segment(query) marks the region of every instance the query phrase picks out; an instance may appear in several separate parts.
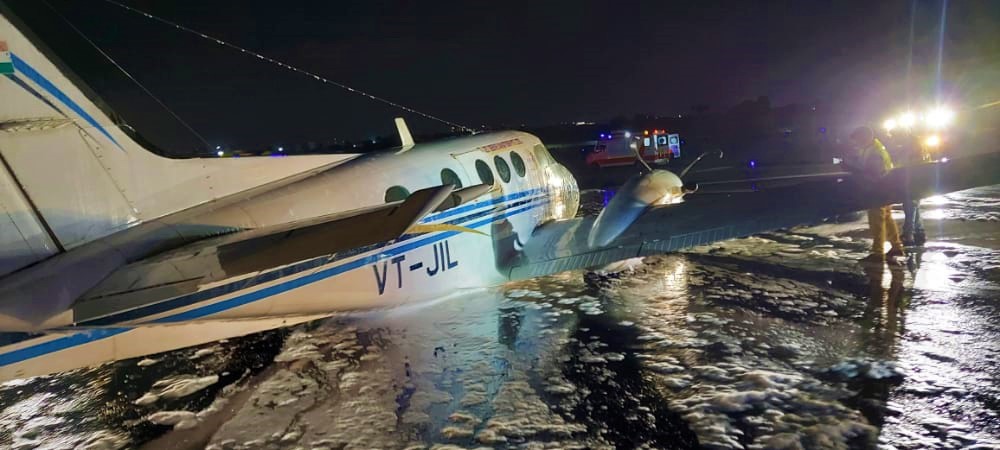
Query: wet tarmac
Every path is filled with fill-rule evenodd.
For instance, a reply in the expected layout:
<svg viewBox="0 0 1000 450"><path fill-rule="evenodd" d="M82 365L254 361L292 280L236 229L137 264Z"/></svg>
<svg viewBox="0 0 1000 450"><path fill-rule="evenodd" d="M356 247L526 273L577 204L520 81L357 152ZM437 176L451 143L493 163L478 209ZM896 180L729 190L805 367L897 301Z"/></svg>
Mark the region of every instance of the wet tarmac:
<svg viewBox="0 0 1000 450"><path fill-rule="evenodd" d="M864 267L857 263L868 247L863 222L820 225L732 241L648 260L633 273L585 282L583 272L571 272L474 292L425 305L347 316L190 349L73 372L6 383L0 387L0 446L7 448L285 448L289 449L422 448L963 448L1000 448L1000 185L925 200L924 215L930 241L898 269ZM591 206L601 202L600 192L589 193Z"/></svg>

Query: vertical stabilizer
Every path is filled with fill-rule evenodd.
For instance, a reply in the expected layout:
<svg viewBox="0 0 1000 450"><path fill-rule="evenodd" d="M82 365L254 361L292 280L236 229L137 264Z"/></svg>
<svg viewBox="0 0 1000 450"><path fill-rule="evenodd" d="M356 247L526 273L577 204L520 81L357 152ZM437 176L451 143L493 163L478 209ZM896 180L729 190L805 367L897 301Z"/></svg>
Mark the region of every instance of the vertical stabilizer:
<svg viewBox="0 0 1000 450"><path fill-rule="evenodd" d="M70 73L4 5L0 3L0 40L6 48L0 55L0 225L0 275L63 250L68 250L148 220L154 219L348 159L352 155L325 155L273 158L221 158L177 160L161 157L150 152L112 119L113 115Z"/></svg>

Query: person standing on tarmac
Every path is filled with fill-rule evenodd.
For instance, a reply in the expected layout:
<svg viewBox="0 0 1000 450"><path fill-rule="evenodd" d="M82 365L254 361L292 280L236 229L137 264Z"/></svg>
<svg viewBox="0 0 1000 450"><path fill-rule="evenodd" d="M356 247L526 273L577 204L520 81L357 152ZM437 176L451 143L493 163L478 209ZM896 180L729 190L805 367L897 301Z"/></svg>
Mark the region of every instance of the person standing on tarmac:
<svg viewBox="0 0 1000 450"><path fill-rule="evenodd" d="M895 160L900 161L903 166L910 166L930 162L930 154L914 132L908 128L895 133L891 133L890 137L894 143L895 150L897 151ZM906 246L923 245L926 241L926 236L920 215L920 199L912 196L909 190L909 183L907 182L906 198L903 203L904 219L902 233L902 241Z"/></svg>
<svg viewBox="0 0 1000 450"><path fill-rule="evenodd" d="M896 257L906 257L897 226L891 216L891 205L885 205L867 210L868 222L873 241L870 255L861 262L884 263L888 260L890 264L898 264ZM883 144L876 138L872 129L868 127L858 127L850 136L850 141L858 152L856 160L852 163L859 175L869 181L874 182L888 174L893 167L892 159ZM887 238L892 248L885 254L884 243Z"/></svg>

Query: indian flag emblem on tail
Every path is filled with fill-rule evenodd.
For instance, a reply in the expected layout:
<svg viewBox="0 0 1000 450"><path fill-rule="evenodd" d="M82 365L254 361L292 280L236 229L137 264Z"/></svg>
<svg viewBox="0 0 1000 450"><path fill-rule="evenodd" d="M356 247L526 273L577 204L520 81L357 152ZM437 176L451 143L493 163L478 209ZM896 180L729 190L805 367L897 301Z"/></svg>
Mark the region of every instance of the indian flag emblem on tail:
<svg viewBox="0 0 1000 450"><path fill-rule="evenodd" d="M7 43L4 41L0 41L0 74L13 74L14 72L13 64L12 64L10 52L8 50Z"/></svg>

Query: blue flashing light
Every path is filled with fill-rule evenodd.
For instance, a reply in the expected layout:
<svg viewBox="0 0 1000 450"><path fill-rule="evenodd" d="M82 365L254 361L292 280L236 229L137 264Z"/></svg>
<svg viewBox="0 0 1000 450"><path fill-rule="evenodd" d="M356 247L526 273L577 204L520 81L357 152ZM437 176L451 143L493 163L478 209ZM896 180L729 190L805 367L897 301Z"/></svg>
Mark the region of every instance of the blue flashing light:
<svg viewBox="0 0 1000 450"><path fill-rule="evenodd" d="M754 168L756 168L757 164L756 160L750 160L749 163L749 167L753 169Z"/></svg>
<svg viewBox="0 0 1000 450"><path fill-rule="evenodd" d="M609 203L616 193L617 189L613 188L607 188L602 191L602 203L605 208Z"/></svg>
<svg viewBox="0 0 1000 450"><path fill-rule="evenodd" d="M820 126L819 131L821 134L825 134L827 130L826 127L821 127Z"/></svg>

